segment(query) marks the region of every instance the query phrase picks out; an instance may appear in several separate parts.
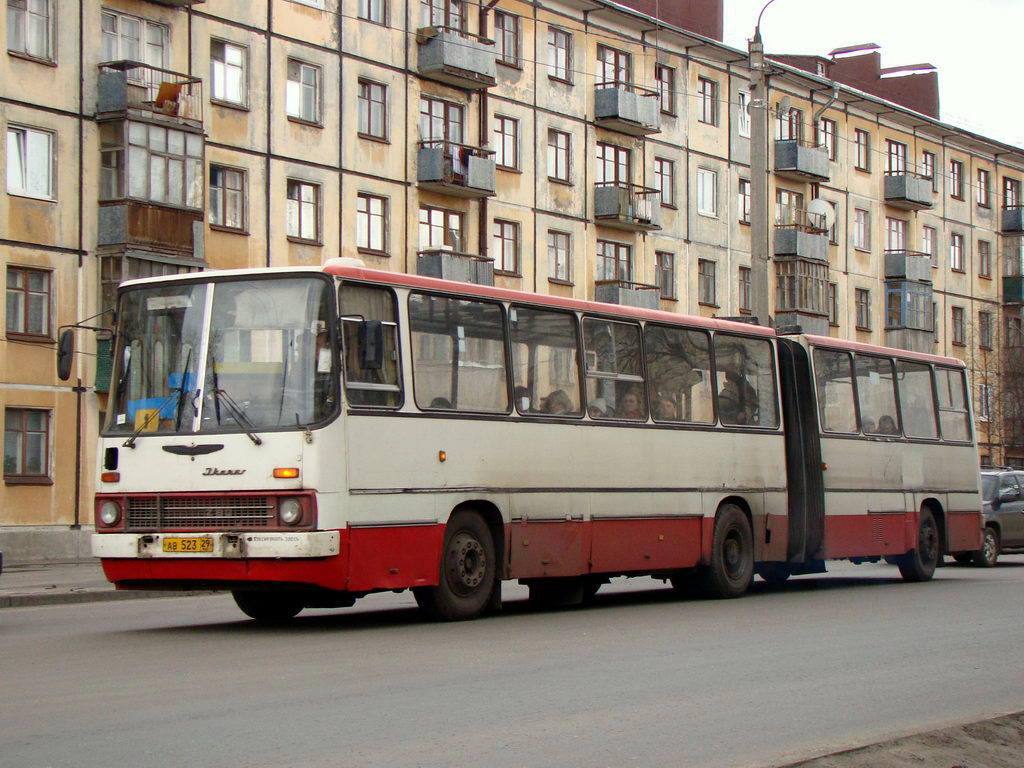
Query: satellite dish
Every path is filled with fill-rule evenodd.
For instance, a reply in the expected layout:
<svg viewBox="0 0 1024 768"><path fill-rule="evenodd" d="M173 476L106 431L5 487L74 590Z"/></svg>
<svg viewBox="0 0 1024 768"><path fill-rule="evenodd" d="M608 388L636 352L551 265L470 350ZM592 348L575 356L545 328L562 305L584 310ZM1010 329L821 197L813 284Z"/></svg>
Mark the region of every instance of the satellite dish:
<svg viewBox="0 0 1024 768"><path fill-rule="evenodd" d="M812 216L823 218L825 224L824 229L830 229L834 225L836 216L835 210L832 206L830 202L820 198L814 198L808 205L807 211Z"/></svg>
<svg viewBox="0 0 1024 768"><path fill-rule="evenodd" d="M777 104L778 113L782 116L787 116L792 108L792 98L788 95L784 95Z"/></svg>

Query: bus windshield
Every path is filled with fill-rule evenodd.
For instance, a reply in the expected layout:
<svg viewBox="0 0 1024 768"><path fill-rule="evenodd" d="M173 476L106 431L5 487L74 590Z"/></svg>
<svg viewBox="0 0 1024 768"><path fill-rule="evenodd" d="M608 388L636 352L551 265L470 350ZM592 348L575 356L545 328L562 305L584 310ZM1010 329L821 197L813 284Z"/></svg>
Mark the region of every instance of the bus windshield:
<svg viewBox="0 0 1024 768"><path fill-rule="evenodd" d="M113 385L107 429L115 433L188 433L200 431L252 431L287 428L299 429L330 416L337 403L328 283L320 278L299 277L273 280L254 279L197 283L160 284L126 290L121 299Z"/></svg>

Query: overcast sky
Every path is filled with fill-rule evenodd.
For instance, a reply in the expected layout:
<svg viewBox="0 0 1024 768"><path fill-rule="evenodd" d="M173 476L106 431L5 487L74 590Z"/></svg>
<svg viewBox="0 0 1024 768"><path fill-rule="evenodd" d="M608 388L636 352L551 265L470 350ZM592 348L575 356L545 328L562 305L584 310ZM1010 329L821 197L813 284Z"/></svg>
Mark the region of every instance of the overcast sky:
<svg viewBox="0 0 1024 768"><path fill-rule="evenodd" d="M1024 95L1020 86L1024 53L1024 0L775 0L762 16L761 31L766 53L811 54L825 56L834 48L865 43L879 44L882 68L927 62L938 67L940 95L940 120L1009 144L1024 147ZM767 0L725 0L724 42L745 51L759 12Z"/></svg>

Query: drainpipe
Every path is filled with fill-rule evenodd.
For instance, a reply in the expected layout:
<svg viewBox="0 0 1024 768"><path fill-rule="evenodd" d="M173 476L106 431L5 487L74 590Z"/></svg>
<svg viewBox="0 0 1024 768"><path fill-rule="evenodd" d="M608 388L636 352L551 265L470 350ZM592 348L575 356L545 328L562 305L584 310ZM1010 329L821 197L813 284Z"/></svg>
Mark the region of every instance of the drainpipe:
<svg viewBox="0 0 1024 768"><path fill-rule="evenodd" d="M488 251L487 223L488 219L488 199L485 195L480 201L478 220L478 255L486 258ZM480 94L479 133L481 148L487 144L488 130L488 115L489 105L488 92L485 87ZM478 35L482 38L487 38L487 22L489 11L493 9L499 0L490 0L487 4L481 7L478 23Z"/></svg>

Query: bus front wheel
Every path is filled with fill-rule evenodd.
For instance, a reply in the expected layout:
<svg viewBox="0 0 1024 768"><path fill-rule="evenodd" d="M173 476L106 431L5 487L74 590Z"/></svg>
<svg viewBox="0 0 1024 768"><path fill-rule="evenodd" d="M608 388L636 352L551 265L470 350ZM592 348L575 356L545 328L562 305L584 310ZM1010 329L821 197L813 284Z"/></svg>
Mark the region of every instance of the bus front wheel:
<svg viewBox="0 0 1024 768"><path fill-rule="evenodd" d="M754 561L753 535L749 521L743 511L733 504L725 504L720 510L715 523L712 545L711 564L700 567L698 572L701 589L707 597L723 599L739 597L745 593L753 577Z"/></svg>
<svg viewBox="0 0 1024 768"><path fill-rule="evenodd" d="M301 595L287 591L274 591L234 590L232 594L237 606L249 617L263 623L279 623L287 621L295 617L305 606Z"/></svg>
<svg viewBox="0 0 1024 768"><path fill-rule="evenodd" d="M940 550L939 533L933 514L929 509L922 509L919 518L917 545L914 549L898 557L897 564L904 581L915 582L927 581L932 578L938 563Z"/></svg>
<svg viewBox="0 0 1024 768"><path fill-rule="evenodd" d="M434 587L421 587L413 590L418 606L432 618L451 621L476 618L487 606L495 586L496 566L495 545L489 528L480 515L470 510L460 510L451 517L446 529L438 585Z"/></svg>

